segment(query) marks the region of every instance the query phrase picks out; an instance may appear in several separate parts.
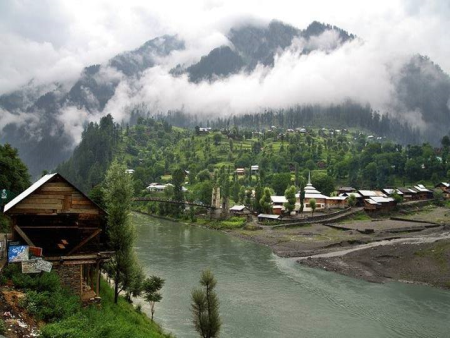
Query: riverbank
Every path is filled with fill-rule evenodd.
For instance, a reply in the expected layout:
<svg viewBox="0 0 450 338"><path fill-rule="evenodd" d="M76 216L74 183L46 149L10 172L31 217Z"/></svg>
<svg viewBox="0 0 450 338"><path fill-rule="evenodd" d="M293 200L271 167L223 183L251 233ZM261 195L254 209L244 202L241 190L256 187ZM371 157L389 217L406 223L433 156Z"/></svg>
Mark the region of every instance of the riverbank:
<svg viewBox="0 0 450 338"><path fill-rule="evenodd" d="M150 337L159 338L170 337L162 331L159 325L153 322L143 313L136 309L122 297L119 297L118 305L114 303L114 294L112 288L102 279L101 284L101 303L88 305L80 303L79 298L60 287L59 281L56 275L52 273L46 273L39 275L23 275L18 266L11 267L1 276L0 283L0 327L4 327L3 333L7 338L36 337L60 338L67 337L88 337L92 338L109 337Z"/></svg>
<svg viewBox="0 0 450 338"><path fill-rule="evenodd" d="M202 219L196 222L180 221L185 224L199 226L222 231L232 236L270 247L273 253L283 258L298 258L298 263L309 267L321 269L372 282L384 282L393 280L410 283L425 284L441 288L450 289L450 268L446 262L450 261L450 208L444 207L426 206L375 219L369 217L363 212L357 213L340 222L331 224L307 224L300 226L286 228L282 227L260 226L251 223L243 227L238 224L229 226L222 224L227 221L207 223L210 221Z"/></svg>
<svg viewBox="0 0 450 338"><path fill-rule="evenodd" d="M270 247L275 254L282 257L298 258L299 263L308 267L317 268L372 282L396 281L431 285L437 287L450 289L450 268L448 263L450 259L450 209L442 207L428 207L408 214L395 215L403 218L395 220L390 218L378 219L369 219L359 216L334 224L315 224L292 228L277 228L265 227L261 229L252 231L241 229L226 232L234 236Z"/></svg>

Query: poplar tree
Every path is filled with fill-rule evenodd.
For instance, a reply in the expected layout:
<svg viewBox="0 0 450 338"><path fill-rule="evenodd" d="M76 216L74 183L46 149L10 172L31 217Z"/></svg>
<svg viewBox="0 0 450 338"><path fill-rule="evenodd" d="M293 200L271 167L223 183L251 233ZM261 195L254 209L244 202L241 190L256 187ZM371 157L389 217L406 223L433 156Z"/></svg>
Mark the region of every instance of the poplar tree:
<svg viewBox="0 0 450 338"><path fill-rule="evenodd" d="M295 186L292 186L285 190L285 197L287 201L284 205L285 207L288 211L290 214L295 208L296 197L295 195L296 191Z"/></svg>
<svg viewBox="0 0 450 338"><path fill-rule="evenodd" d="M191 308L193 316L193 322L196 330L202 338L214 338L219 337L221 322L219 314L219 301L217 295L214 290L216 286L217 282L214 276L210 270L206 270L202 272L200 283L203 288L193 289L191 297L192 299Z"/></svg>
<svg viewBox="0 0 450 338"><path fill-rule="evenodd" d="M271 204L271 196L270 189L265 187L263 196L260 200L260 206L263 212L268 213L270 213L272 209Z"/></svg>
<svg viewBox="0 0 450 338"><path fill-rule="evenodd" d="M133 251L134 233L130 217L131 207L131 203L133 195L133 189L132 176L126 173L126 166L114 160L111 165L106 174L104 189L104 199L108 214L107 217L107 229L110 247L115 253L108 265L108 272L112 278L115 284L114 291L114 302L117 303L119 292L129 287L132 282L132 276L137 265L135 262L135 256Z"/></svg>

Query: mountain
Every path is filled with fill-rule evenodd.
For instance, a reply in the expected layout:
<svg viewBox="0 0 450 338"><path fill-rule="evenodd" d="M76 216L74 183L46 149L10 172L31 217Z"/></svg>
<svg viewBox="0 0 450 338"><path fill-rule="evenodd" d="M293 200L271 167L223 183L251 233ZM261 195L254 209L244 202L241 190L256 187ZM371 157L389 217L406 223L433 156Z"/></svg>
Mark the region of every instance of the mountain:
<svg viewBox="0 0 450 338"><path fill-rule="evenodd" d="M119 54L103 64L87 66L72 85L56 83L37 85L32 81L18 90L0 96L0 143L9 143L18 148L20 156L30 169L31 174L36 177L44 169L50 170L69 157L80 138L82 130L86 128L88 121L97 120L108 113L113 98L119 85L124 83L131 88L142 86L141 79L152 75L147 70L159 66L164 72L172 53L185 50L185 42L176 36L165 35L148 41L137 49ZM192 83L207 82L213 84L218 80L240 73L249 75L258 67L265 67L269 73L274 66L276 58L288 49L304 56L317 51L323 52L325 57L358 37L337 27L314 21L304 30L274 20L266 25L246 24L231 28L227 34L227 43L212 50L192 64L180 64L168 71L166 76L184 76ZM406 143L412 140L425 141L437 144L442 136L450 131L450 78L440 67L424 56L414 55L405 63L398 74L392 74L394 100L387 120L392 121L389 132L399 143ZM326 128L328 121L337 129L336 119L327 119L320 116L316 119L302 118L322 109L310 109L306 106L286 108L289 112L303 112L298 121L320 121ZM138 116L156 115L155 111L138 102L129 108L130 123L134 123ZM190 122L190 112L158 111L156 114L163 114L171 118L182 115L182 126L204 121L202 117L193 116ZM371 108L361 105L354 111L362 111L380 120L380 115L373 113ZM368 124L369 131L379 135L379 123ZM330 107L329 111L341 111L347 109L345 104ZM345 125L349 126L355 118L351 118ZM211 121L216 117L208 116ZM156 96L155 105L159 102ZM354 125L362 125L356 121Z"/></svg>
<svg viewBox="0 0 450 338"><path fill-rule="evenodd" d="M337 48L344 43L356 37L336 27L319 23L315 21L308 26L304 31L278 21L271 21L268 26L261 26L247 25L237 28L232 28L227 36L233 48L226 46L222 46L213 50L206 56L202 57L200 61L186 69L190 81L195 82L199 82L202 80L213 80L243 71L252 72L259 63L264 66L273 67L275 56L281 53L291 46L295 38L306 42L301 54L307 54L315 50L322 49L324 47L318 44L310 43L313 39L328 31L336 33L338 40L338 44L332 47ZM177 73L183 73L177 68Z"/></svg>
<svg viewBox="0 0 450 338"><path fill-rule="evenodd" d="M26 86L14 92L0 96L0 108L9 113L17 122L8 124L3 128L0 138L0 143L10 143L19 150L19 154L29 168L32 175L37 177L43 169L51 170L70 156L75 145L71 130L67 130L63 122L66 118L78 120L81 114L78 110L83 109L93 114L103 111L107 103L113 96L117 86L123 78L132 78L141 75L143 71L158 64L159 60L168 56L173 50L180 50L184 48L184 43L175 36L166 35L149 41L135 50L117 55L104 65L94 65L86 67L82 72L78 80L68 89L58 84L50 84L46 86L35 86L32 81Z"/></svg>

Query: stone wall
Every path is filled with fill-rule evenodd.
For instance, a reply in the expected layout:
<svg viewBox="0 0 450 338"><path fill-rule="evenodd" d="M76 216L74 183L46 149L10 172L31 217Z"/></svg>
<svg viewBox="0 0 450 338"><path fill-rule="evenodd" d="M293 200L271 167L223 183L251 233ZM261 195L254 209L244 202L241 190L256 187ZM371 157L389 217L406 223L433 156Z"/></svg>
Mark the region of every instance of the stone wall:
<svg viewBox="0 0 450 338"><path fill-rule="evenodd" d="M81 277L82 265L56 265L53 269L58 275L60 279L62 286L69 288L73 292L81 297Z"/></svg>

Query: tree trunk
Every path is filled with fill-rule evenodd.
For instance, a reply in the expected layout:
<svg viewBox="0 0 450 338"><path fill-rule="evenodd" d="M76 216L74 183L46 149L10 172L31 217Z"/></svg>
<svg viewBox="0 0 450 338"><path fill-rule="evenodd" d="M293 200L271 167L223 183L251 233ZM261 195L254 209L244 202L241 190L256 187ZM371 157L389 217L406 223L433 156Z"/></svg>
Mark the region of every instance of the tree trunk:
<svg viewBox="0 0 450 338"><path fill-rule="evenodd" d="M118 270L116 273L115 282L114 299L114 303L116 304L118 303L119 287L119 276L120 272Z"/></svg>

